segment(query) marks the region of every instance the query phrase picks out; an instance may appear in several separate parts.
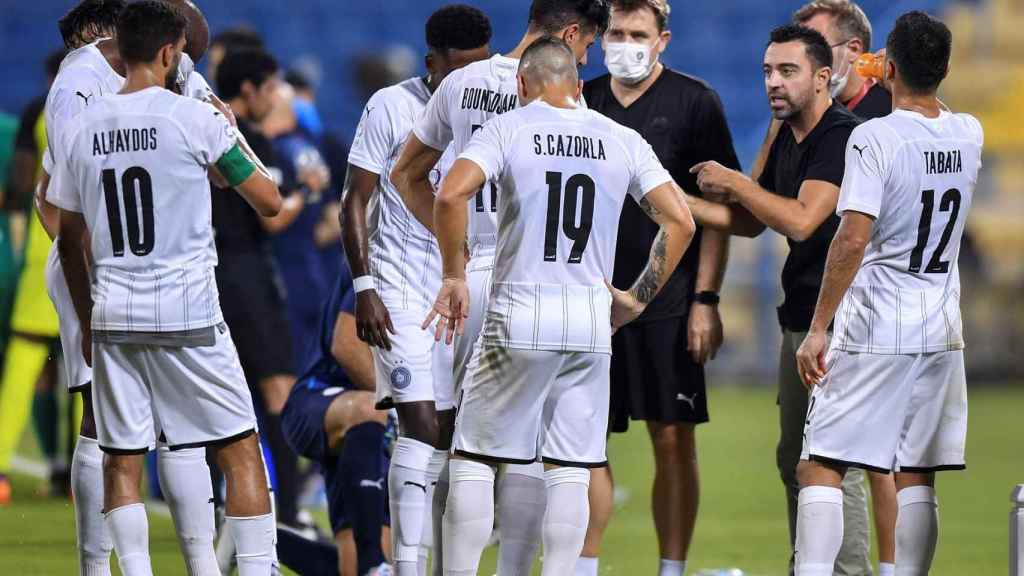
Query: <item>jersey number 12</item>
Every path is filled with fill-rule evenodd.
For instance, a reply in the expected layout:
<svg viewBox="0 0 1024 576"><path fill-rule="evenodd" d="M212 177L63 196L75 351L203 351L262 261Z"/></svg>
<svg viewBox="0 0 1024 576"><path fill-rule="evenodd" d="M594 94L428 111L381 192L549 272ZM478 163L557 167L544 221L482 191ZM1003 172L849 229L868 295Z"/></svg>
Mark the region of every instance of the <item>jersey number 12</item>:
<svg viewBox="0 0 1024 576"><path fill-rule="evenodd" d="M563 203L563 173L550 171L545 174L548 187L547 210L544 250L544 261L557 261L558 230L560 223L563 232L568 239L574 241L567 261L571 264L580 264L591 233L595 204L595 182L586 174L577 174L569 177L565 184L564 207ZM579 222L577 225L577 212L579 212Z"/></svg>
<svg viewBox="0 0 1024 576"><path fill-rule="evenodd" d="M941 212L951 212L950 218L928 263L924 269L924 273L949 273L949 262L940 260L950 240L958 218L961 204L961 194L959 190L951 188L942 195L939 208ZM909 271L913 273L921 273L925 249L929 241L935 198L935 190L923 190L922 195L922 213L919 223L917 243L911 254Z"/></svg>
<svg viewBox="0 0 1024 576"><path fill-rule="evenodd" d="M132 253L138 256L144 256L150 253L154 246L154 219L151 175L144 169L137 166L127 169L122 175L121 182L122 192L125 208L125 218L128 230L128 243ZM116 174L114 169L105 169L102 173L105 202L110 232L113 255L117 257L124 257L125 241L124 226L122 222ZM140 205L142 222L140 227Z"/></svg>

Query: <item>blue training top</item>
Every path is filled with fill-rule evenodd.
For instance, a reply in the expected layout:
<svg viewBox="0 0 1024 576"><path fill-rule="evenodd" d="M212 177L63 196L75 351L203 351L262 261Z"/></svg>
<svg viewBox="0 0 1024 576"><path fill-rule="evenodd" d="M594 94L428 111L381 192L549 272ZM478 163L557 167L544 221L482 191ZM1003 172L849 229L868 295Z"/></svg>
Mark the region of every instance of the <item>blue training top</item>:
<svg viewBox="0 0 1024 576"><path fill-rule="evenodd" d="M354 385L332 354L331 350L334 337L334 330L339 313L344 312L354 315L355 297L351 275L347 265L343 265L333 292L324 307L320 320L319 337L309 348L306 354L306 368L298 385L305 386L312 390L320 390L332 387L339 387L347 389L355 389Z"/></svg>

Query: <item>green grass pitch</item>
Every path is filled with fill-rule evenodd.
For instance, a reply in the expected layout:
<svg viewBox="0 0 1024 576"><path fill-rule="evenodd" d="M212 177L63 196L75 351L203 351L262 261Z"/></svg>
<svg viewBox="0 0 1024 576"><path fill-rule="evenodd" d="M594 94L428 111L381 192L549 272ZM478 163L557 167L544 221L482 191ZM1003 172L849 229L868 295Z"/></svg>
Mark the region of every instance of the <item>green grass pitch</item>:
<svg viewBox="0 0 1024 576"><path fill-rule="evenodd" d="M702 498L697 530L689 561L691 575L704 568L739 567L749 576L784 575L788 555L787 534L782 488L774 464L774 447L777 434L777 415L771 390L728 387L710 391L712 422L699 428L698 440L702 481ZM939 550L931 573L936 576L989 575L1006 574L1009 494L1015 483L1024 483L1024 463L1019 438L1024 389L1013 387L972 389L966 472L941 473L937 484L940 501L941 529ZM70 502L33 496L37 480L15 475L15 496L12 506L0 509L0 574L35 575L76 574L74 519ZM610 452L617 481L630 497L618 508L606 538L601 571L603 575L657 574L657 546L649 511L652 461L644 427L634 425L629 434L612 438ZM185 574L169 519L151 515L150 540L155 573L162 576ZM494 550L488 550L480 574L494 574Z"/></svg>

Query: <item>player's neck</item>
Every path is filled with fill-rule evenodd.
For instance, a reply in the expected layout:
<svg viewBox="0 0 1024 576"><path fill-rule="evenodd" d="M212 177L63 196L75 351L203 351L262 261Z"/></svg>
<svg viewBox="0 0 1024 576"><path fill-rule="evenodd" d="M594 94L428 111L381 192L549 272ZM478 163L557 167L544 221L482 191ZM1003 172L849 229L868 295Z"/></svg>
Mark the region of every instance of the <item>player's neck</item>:
<svg viewBox="0 0 1024 576"><path fill-rule="evenodd" d="M659 60L656 64L650 75L641 82L634 84L627 84L613 77L611 80L611 87L613 94L623 107L628 107L642 96L660 77L664 70L664 66Z"/></svg>
<svg viewBox="0 0 1024 576"><path fill-rule="evenodd" d="M786 122L790 127L797 143L802 142L818 124L826 112L831 106L833 101L831 97L814 99L810 105L793 118L786 120Z"/></svg>
<svg viewBox="0 0 1024 576"><path fill-rule="evenodd" d="M238 118L246 120L249 120L249 112L248 107L243 98L235 98L227 102L227 103L233 114Z"/></svg>
<svg viewBox="0 0 1024 576"><path fill-rule="evenodd" d="M544 36L542 33L534 32L528 30L515 48L511 51L503 54L505 57L518 60L521 59L522 55L531 44L538 39Z"/></svg>
<svg viewBox="0 0 1024 576"><path fill-rule="evenodd" d="M162 77L145 64L126 67L126 81L119 93L120 94L129 94L155 87L164 87L166 78Z"/></svg>
<svg viewBox="0 0 1024 576"><path fill-rule="evenodd" d="M114 39L107 39L98 43L96 47L114 71L121 76L126 76L127 72L125 65L120 56L119 49L117 43Z"/></svg>
<svg viewBox="0 0 1024 576"><path fill-rule="evenodd" d="M918 113L928 118L937 118L945 108L934 93L926 94L916 94L897 84L893 85L893 108L906 110Z"/></svg>

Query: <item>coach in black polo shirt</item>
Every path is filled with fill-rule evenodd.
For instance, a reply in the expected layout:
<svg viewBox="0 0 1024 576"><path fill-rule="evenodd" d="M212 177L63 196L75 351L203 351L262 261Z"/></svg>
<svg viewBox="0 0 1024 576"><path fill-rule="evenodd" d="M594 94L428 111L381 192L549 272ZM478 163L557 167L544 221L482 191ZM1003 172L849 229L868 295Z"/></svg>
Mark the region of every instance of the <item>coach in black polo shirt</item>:
<svg viewBox="0 0 1024 576"><path fill-rule="evenodd" d="M694 427L708 420L703 364L714 356L722 341L722 327L717 304L728 253L728 235L720 232L699 232L665 287L637 321L619 330L614 336L611 375L611 430L625 432L630 419L647 421L657 462L654 483L654 514L659 540L662 576L682 574L696 518L699 493ZM666 0L611 0L612 17L602 43L609 73L586 83L583 91L587 106L640 133L651 144L660 161L682 188L696 190L695 178L687 171L696 161L715 160L733 169L739 166L718 95L703 81L669 69L657 60L672 36L667 27L670 9ZM613 285L627 287L639 276L658 228L634 201L626 201L620 220ZM610 489L605 492L607 508L595 501L603 480L595 473L590 533L577 574L596 573L596 558L603 512L610 512Z"/></svg>
<svg viewBox="0 0 1024 576"><path fill-rule="evenodd" d="M832 50L821 33L795 24L774 29L764 59L765 84L774 118L782 121L757 182L740 173L713 162L699 164L693 168L705 198L716 200L718 204L695 198L688 198L695 219L704 225L751 236L769 227L786 236L790 249L781 277L785 298L778 315L785 336L779 361L780 413L784 436L790 421L802 423L807 411L807 390L793 387L800 377L796 372L795 351L809 327L821 284L828 250L839 223L835 213L845 166L845 149L851 131L861 121L840 103L832 99L830 89ZM851 551L849 566L837 566L836 574L871 574L865 537ZM786 476L782 460L785 455L779 446L780 472ZM790 512L793 519L798 509L795 504Z"/></svg>

